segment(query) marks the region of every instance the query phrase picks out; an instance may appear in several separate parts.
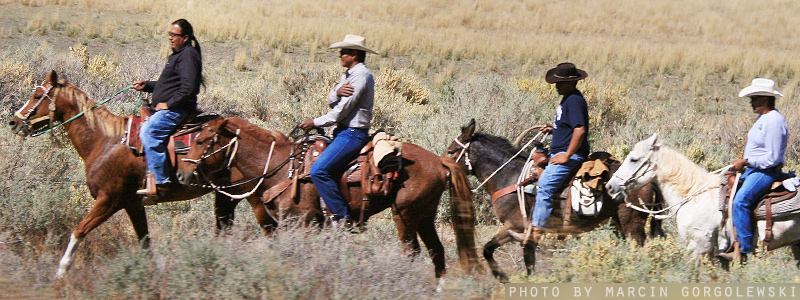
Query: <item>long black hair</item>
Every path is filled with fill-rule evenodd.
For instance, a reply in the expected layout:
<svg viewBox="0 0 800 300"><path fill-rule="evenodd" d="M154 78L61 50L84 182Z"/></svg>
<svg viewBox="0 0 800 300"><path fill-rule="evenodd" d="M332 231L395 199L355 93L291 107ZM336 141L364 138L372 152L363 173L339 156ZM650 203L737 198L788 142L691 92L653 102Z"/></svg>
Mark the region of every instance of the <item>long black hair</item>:
<svg viewBox="0 0 800 300"><path fill-rule="evenodd" d="M185 19L179 19L171 23L174 25L178 25L181 29L181 34L187 36L190 42L190 46L196 49L201 59L200 64L201 62L201 71L202 69L202 54L201 47L199 43L194 34L193 26ZM201 72L200 79L201 85L205 86L205 79Z"/></svg>

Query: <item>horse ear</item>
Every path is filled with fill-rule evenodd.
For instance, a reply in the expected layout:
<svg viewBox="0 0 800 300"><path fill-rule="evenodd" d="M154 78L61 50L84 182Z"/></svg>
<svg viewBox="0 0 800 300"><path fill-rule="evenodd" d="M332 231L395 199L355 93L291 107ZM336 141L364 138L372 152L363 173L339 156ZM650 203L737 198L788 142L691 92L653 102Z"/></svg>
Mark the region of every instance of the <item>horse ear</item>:
<svg viewBox="0 0 800 300"><path fill-rule="evenodd" d="M226 125L229 119L225 118L217 118L219 119L212 120L209 124L210 129L215 132L220 132Z"/></svg>
<svg viewBox="0 0 800 300"><path fill-rule="evenodd" d="M474 118L472 119L471 119L469 123L463 127L462 128L462 133L460 137L459 138L463 141L467 141L471 139L474 134L476 126L476 122Z"/></svg>
<svg viewBox="0 0 800 300"><path fill-rule="evenodd" d="M48 82L52 84L52 85L56 85L58 81L58 77L56 72L55 70L51 70L51 73L46 76L44 80L46 82Z"/></svg>
<svg viewBox="0 0 800 300"><path fill-rule="evenodd" d="M660 139L659 138L657 133L655 133L648 139L649 141L649 143L652 149L658 149L662 144Z"/></svg>

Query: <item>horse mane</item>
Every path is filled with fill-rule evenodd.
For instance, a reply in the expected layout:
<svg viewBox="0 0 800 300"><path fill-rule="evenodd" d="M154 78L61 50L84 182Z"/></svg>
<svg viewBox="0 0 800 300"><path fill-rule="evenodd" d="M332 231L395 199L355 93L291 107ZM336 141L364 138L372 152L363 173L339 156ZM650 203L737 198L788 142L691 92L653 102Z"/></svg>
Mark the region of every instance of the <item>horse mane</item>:
<svg viewBox="0 0 800 300"><path fill-rule="evenodd" d="M67 99L79 109L77 110L84 112L84 116L90 129L100 132L109 137L119 137L123 135L125 130L125 121L122 117L115 115L102 106L99 106L93 109L92 108L97 102L89 99L86 94L74 85L63 82L60 82L68 95Z"/></svg>
<svg viewBox="0 0 800 300"><path fill-rule="evenodd" d="M253 124L247 120L242 118L236 117L229 117L228 120L228 130L231 130L230 125L237 128L241 130L241 132L246 132L254 136L255 139L266 142L270 142L274 141L279 142L288 142L288 137L282 133L278 131L274 130L267 130ZM231 131L235 132L236 128Z"/></svg>
<svg viewBox="0 0 800 300"><path fill-rule="evenodd" d="M514 147L511 142L507 139L489 134L485 133L477 132L473 135L472 142L475 143L491 145L491 149L494 151L489 151L487 152L499 156L498 158L502 160L506 159L512 156L517 153L520 149ZM524 152L520 156L528 157L528 153Z"/></svg>
<svg viewBox="0 0 800 300"><path fill-rule="evenodd" d="M657 152L659 161L657 171L662 181L670 183L677 192L685 195L696 191L706 185L710 180L714 180L715 176L711 174L704 168L698 165L676 150L670 147L665 146L661 146ZM711 187L717 187L717 184L712 184Z"/></svg>

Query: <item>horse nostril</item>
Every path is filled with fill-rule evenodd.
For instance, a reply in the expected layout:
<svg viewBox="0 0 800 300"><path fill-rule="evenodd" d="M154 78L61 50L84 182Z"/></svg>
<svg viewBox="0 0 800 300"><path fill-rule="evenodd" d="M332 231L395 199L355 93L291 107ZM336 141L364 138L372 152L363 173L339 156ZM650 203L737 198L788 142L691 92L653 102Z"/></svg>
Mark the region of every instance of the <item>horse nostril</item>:
<svg viewBox="0 0 800 300"><path fill-rule="evenodd" d="M9 123L9 126L14 127L16 127L17 123L15 120L11 120Z"/></svg>

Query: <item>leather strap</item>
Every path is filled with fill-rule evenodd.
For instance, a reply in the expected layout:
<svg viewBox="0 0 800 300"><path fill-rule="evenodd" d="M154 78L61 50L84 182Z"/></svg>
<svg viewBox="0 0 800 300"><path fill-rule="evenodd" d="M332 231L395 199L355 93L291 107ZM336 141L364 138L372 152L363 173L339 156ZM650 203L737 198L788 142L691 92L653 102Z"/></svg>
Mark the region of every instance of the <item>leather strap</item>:
<svg viewBox="0 0 800 300"><path fill-rule="evenodd" d="M765 236L763 241L765 245L768 245L771 241L773 237L772 228L773 223L772 220L772 211L771 206L772 200L773 199L769 198L765 200L765 203L766 224L765 229Z"/></svg>
<svg viewBox="0 0 800 300"><path fill-rule="evenodd" d="M513 184L496 191L492 194L492 203L494 204L499 198L517 191L517 187L526 185L530 183L534 180L533 176L527 178L518 184Z"/></svg>
<svg viewBox="0 0 800 300"><path fill-rule="evenodd" d="M292 186L293 180L286 180L272 187L265 191L262 197L262 201L264 204L268 204L276 198L288 188Z"/></svg>

